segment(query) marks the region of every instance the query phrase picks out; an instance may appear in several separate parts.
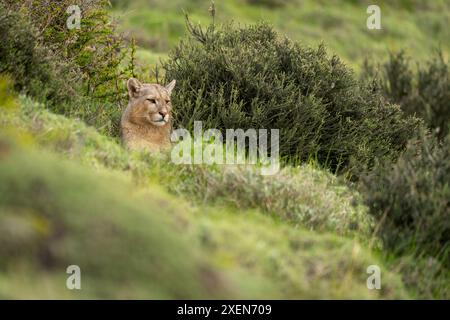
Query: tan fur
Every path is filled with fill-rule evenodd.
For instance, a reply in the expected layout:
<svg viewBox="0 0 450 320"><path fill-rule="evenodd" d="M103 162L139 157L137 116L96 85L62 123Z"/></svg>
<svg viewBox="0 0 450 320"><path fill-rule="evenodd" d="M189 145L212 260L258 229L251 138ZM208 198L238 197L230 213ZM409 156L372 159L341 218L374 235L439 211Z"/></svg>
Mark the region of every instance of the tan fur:
<svg viewBox="0 0 450 320"><path fill-rule="evenodd" d="M132 150L145 150L155 152L170 148L171 120L172 116L171 112L172 108L170 97L176 82L173 81L165 87L157 84L142 84L137 80L133 78L128 81L128 89L130 98L129 103L122 116L121 123L122 142L127 149Z"/></svg>

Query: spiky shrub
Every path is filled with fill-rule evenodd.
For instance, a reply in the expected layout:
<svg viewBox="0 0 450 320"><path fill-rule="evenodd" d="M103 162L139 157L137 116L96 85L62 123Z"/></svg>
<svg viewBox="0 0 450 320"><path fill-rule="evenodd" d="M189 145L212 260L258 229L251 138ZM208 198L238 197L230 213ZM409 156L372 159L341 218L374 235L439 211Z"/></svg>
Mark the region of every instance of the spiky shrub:
<svg viewBox="0 0 450 320"><path fill-rule="evenodd" d="M79 2L82 13L81 28L69 30L66 25L68 15L66 11L72 1L67 0L56 2L38 0L21 2L4 0L0 6L0 26L1 30L0 57L0 73L9 73L14 80L16 89L42 102L53 111L69 116L78 117L95 126L108 135L118 135L119 130L118 125L122 107L126 105L127 97L124 79L135 75L134 58L135 49L132 42L130 49L126 48L121 36L116 33L105 8L106 1L100 0Z"/></svg>
<svg viewBox="0 0 450 320"><path fill-rule="evenodd" d="M379 222L379 233L387 248L399 253L413 253L417 256L435 257L450 269L450 134L441 146L433 138L424 135L422 139L412 143L394 165L384 163L379 165L374 172L362 179L363 193L371 212Z"/></svg>
<svg viewBox="0 0 450 320"><path fill-rule="evenodd" d="M37 31L24 16L18 13L7 10L1 3L0 5L0 74L9 74L13 79L15 83L15 89L26 93L40 100L45 100L49 105L54 106L67 102L75 98L77 88L80 84L75 77L70 71L70 67L66 64L54 58L52 52L40 44L38 37Z"/></svg>
<svg viewBox="0 0 450 320"><path fill-rule="evenodd" d="M415 114L423 119L429 128L435 131L439 139L443 139L447 135L450 123L450 70L448 62L445 60L442 53L435 54L426 64L417 64L416 68L411 67L411 62L404 51L389 54L389 60L384 63L380 66L374 66L366 63L363 73L364 77L375 78L383 93L387 99L393 103L399 104L404 112L411 115Z"/></svg>
<svg viewBox="0 0 450 320"><path fill-rule="evenodd" d="M176 125L192 128L194 120L204 121L204 127L223 129L230 128L280 128L280 155L290 162L312 158L335 169L340 166L355 173L370 165L376 157L395 157L418 125L418 119L404 117L398 106L385 103L380 94L369 87L361 87L353 74L336 56L329 57L324 47L320 46L316 49L307 48L280 36L267 24L236 28L230 25L219 28L213 25L204 30L187 22L191 37L179 45L171 54L170 58L164 65L167 79L177 79L178 87L174 100Z"/></svg>
<svg viewBox="0 0 450 320"><path fill-rule="evenodd" d="M127 48L120 34L115 31L114 23L108 13L109 0L82 0L75 3L71 0L52 1L42 0L28 0L19 2L9 0L5 0L6 8L10 10L20 11L28 19L38 32L38 36L44 46L51 49L60 60L72 62L79 70L78 76L84 80L85 92L91 96L101 99L119 102L126 98L126 92L123 87L122 81L131 75L125 63L128 52ZM67 24L70 13L67 9L75 4L79 6L81 15L80 28L68 28Z"/></svg>

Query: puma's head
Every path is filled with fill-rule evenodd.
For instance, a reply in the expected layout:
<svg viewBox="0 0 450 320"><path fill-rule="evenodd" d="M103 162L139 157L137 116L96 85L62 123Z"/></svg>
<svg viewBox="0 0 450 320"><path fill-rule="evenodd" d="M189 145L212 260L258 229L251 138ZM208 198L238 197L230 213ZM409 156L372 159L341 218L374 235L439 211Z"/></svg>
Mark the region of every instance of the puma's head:
<svg viewBox="0 0 450 320"><path fill-rule="evenodd" d="M171 94L177 82L174 80L165 87L158 84L143 84L134 78L128 80L127 85L130 99L128 109L127 120L132 123L143 126L147 126L162 127L170 125L172 105L171 104Z"/></svg>

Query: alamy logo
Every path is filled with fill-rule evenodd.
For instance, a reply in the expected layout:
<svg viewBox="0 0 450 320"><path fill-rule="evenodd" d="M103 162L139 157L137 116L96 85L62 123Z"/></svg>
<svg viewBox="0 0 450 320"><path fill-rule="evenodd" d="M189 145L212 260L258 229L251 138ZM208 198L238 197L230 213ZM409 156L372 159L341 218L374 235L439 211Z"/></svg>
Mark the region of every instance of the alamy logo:
<svg viewBox="0 0 450 320"><path fill-rule="evenodd" d="M67 8L66 13L70 15L68 18L66 22L67 27L69 30L76 29L80 29L81 27L81 10L79 6L77 5L72 5Z"/></svg>
<svg viewBox="0 0 450 320"><path fill-rule="evenodd" d="M171 154L171 159L174 164L227 164L231 165L238 164L244 164L261 165L261 175L272 175L277 173L280 169L279 156L279 129L270 129L270 152L268 144L269 135L267 129L249 129L245 131L242 129L225 129L225 140L221 131L217 129L209 129L203 132L201 121L194 121L194 137L192 137L189 131L185 129L178 129L174 130L171 136L172 142L177 143L173 148Z"/></svg>
<svg viewBox="0 0 450 320"><path fill-rule="evenodd" d="M368 274L372 274L367 278L367 287L370 291L375 289L380 290L381 288L381 270L379 266L375 265L370 265L366 270Z"/></svg>
<svg viewBox="0 0 450 320"><path fill-rule="evenodd" d="M366 22L367 27L370 31L375 29L380 30L381 28L381 10L379 6L377 5L370 5L367 9L367 14L371 14L367 19L367 24Z"/></svg>
<svg viewBox="0 0 450 320"><path fill-rule="evenodd" d="M70 290L81 290L81 270L79 266L77 265L71 265L67 267L66 272L66 273L71 275L66 279L66 287Z"/></svg>

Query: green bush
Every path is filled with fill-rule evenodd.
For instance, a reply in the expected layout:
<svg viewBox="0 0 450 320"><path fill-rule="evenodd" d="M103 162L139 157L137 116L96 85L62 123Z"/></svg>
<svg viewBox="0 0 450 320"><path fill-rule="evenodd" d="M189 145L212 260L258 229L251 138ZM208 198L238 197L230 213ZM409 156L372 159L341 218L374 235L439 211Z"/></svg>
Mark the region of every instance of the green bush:
<svg viewBox="0 0 450 320"><path fill-rule="evenodd" d="M13 84L13 83L9 77L2 75L0 75L0 106L3 117L4 118L5 114L10 111L12 110L14 111L18 108L18 104L16 96L14 91Z"/></svg>
<svg viewBox="0 0 450 320"><path fill-rule="evenodd" d="M51 49L56 59L73 64L77 69L77 77L82 79L84 84L84 92L88 95L99 99L122 103L128 97L123 82L131 76L133 72L132 67L127 64L129 52L121 35L115 31L114 25L106 8L110 5L108 0L82 0L75 3L71 0L52 1L38 0L21 2L6 0L5 4L7 9L21 12L36 29L40 40L45 47ZM70 14L66 9L75 4L79 6L81 13L81 21L80 28L69 29L66 24Z"/></svg>
<svg viewBox="0 0 450 320"><path fill-rule="evenodd" d="M0 74L7 73L15 82L15 89L26 93L42 101L48 101L48 104L55 108L59 105L74 100L77 96L76 89L79 84L74 74L70 72L69 66L58 61L51 52L39 43L37 32L27 19L20 14L7 10L0 3Z"/></svg>
<svg viewBox="0 0 450 320"><path fill-rule="evenodd" d="M379 157L395 158L419 125L419 121L412 117L405 117L397 106L384 103L381 95L372 87L362 87L352 73L336 56L330 58L322 45L317 49L306 48L285 38L281 38L270 26L263 24L240 28L226 26L222 28L212 25L205 30L188 23L191 37L179 45L172 53L170 58L164 65L167 79L178 79L177 90L174 100L176 125L192 129L194 120L204 121L204 128L229 129L280 128L280 156L290 162L305 161L312 157L320 163L335 169L341 168L356 174L366 167L372 165L374 159Z"/></svg>
<svg viewBox="0 0 450 320"><path fill-rule="evenodd" d="M379 222L378 233L387 248L397 253L413 253L417 256L432 257L439 260L449 269L450 265L450 134L440 147L434 138L426 136L410 145L406 151L394 165L386 164L381 164L369 175L362 179L363 193L371 212Z"/></svg>
<svg viewBox="0 0 450 320"><path fill-rule="evenodd" d="M124 86L124 80L134 74L134 47L127 49L119 34L114 31L104 7L106 1L83 1L80 5L82 12L81 29L69 30L66 25L67 14L66 9L73 1L52 2L49 7L46 1L18 2L5 0L0 8L0 29L1 33L0 54L0 73L7 73L14 79L16 90L24 93L43 103L51 110L68 116L80 118L107 134L114 136L118 136L121 111L127 100L127 92Z"/></svg>
<svg viewBox="0 0 450 320"><path fill-rule="evenodd" d="M410 60L403 51L396 53L391 53L387 62L377 67L366 63L363 73L365 78L371 78L376 77L380 87L386 98L393 103L398 103L406 114L416 115L424 119L427 126L435 131L439 139L443 139L449 131L450 119L450 71L449 64L445 60L442 53L437 54L424 65L417 64L417 69L412 68Z"/></svg>

